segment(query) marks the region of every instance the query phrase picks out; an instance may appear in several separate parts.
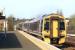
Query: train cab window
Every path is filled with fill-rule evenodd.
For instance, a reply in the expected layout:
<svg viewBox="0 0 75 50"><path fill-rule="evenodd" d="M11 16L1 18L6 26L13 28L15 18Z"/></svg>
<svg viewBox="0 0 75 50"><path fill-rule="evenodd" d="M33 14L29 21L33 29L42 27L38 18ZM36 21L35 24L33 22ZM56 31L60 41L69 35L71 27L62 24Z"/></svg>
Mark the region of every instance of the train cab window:
<svg viewBox="0 0 75 50"><path fill-rule="evenodd" d="M44 30L49 30L49 22L46 22L44 25Z"/></svg>
<svg viewBox="0 0 75 50"><path fill-rule="evenodd" d="M65 30L65 23L63 22L59 22L59 29L61 30Z"/></svg>

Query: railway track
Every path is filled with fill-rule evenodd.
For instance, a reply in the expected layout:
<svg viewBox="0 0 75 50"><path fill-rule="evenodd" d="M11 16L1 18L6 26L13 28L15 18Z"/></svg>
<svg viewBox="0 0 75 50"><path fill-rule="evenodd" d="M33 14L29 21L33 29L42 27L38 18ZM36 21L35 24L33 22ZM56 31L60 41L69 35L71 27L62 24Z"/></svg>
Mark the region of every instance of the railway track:
<svg viewBox="0 0 75 50"><path fill-rule="evenodd" d="M60 48L62 50L75 50L75 46L69 43L67 43L63 44L64 45L57 47Z"/></svg>
<svg viewBox="0 0 75 50"><path fill-rule="evenodd" d="M65 43L63 48L62 46L62 50L75 50L75 34L68 34L67 38L66 39L66 43Z"/></svg>
<svg viewBox="0 0 75 50"><path fill-rule="evenodd" d="M66 42L67 43L71 45L71 46L75 46L75 36L69 36L71 37L67 37Z"/></svg>

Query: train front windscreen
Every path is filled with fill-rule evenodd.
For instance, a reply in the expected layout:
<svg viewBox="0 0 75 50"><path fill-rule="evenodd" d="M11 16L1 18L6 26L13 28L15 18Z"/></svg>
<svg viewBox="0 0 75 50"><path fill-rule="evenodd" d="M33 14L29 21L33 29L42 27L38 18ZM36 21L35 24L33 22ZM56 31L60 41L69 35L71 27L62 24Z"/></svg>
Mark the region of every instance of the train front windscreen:
<svg viewBox="0 0 75 50"><path fill-rule="evenodd" d="M65 30L65 23L63 22L59 22L59 30Z"/></svg>

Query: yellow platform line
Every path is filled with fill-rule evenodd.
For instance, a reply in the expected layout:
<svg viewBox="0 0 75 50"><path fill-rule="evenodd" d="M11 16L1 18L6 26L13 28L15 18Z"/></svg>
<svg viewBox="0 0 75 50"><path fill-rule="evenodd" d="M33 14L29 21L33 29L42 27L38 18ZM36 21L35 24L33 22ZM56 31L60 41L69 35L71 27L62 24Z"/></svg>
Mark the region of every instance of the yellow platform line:
<svg viewBox="0 0 75 50"><path fill-rule="evenodd" d="M33 43L37 46L42 50L60 50L60 49L56 47L45 42L41 40L30 35L25 32L17 30L17 32L19 32L21 34Z"/></svg>

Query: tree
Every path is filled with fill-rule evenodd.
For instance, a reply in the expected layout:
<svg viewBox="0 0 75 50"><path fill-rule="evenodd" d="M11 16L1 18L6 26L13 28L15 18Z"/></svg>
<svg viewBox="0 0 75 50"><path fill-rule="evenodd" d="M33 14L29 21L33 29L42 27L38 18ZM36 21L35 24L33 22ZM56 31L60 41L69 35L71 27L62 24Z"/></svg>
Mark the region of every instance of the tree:
<svg viewBox="0 0 75 50"><path fill-rule="evenodd" d="M68 33L70 33L75 34L75 15L70 16L70 17L69 21L70 20L68 29Z"/></svg>
<svg viewBox="0 0 75 50"><path fill-rule="evenodd" d="M12 15L7 18L8 24L7 23L8 29L8 31L13 31L14 29L14 23L15 19Z"/></svg>

